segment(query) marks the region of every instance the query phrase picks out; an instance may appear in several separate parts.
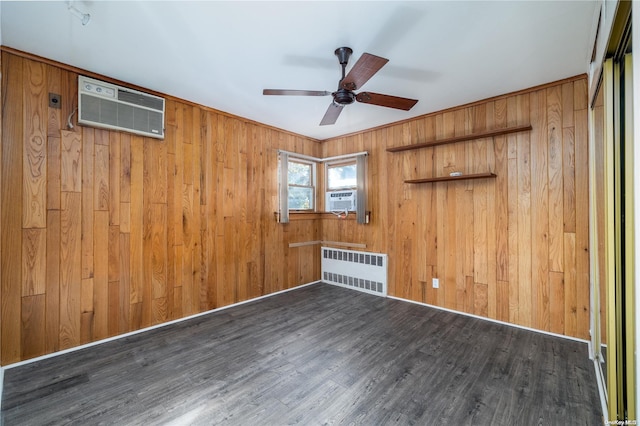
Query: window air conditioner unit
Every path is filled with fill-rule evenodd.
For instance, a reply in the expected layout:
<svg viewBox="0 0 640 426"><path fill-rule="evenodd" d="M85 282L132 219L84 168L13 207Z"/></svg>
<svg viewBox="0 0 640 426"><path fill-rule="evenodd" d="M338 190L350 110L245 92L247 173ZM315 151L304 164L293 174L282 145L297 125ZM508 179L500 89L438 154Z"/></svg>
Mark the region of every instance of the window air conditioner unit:
<svg viewBox="0 0 640 426"><path fill-rule="evenodd" d="M84 76L78 76L78 124L107 129L119 130L160 139L164 139L164 123L165 99L160 97L89 78Z"/></svg>
<svg viewBox="0 0 640 426"><path fill-rule="evenodd" d="M341 191L334 191L326 192L326 203L325 203L327 211L356 211L356 190L343 190Z"/></svg>

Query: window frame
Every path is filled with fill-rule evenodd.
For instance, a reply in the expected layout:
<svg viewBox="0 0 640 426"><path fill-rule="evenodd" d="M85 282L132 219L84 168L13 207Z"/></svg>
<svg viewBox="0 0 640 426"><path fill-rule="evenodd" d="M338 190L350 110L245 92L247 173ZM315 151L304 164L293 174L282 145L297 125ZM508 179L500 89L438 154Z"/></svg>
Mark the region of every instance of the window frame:
<svg viewBox="0 0 640 426"><path fill-rule="evenodd" d="M309 208L292 208L287 201L288 210L295 212L306 212L308 211L315 212L317 207L317 188L316 181L317 177L316 162L300 158L290 155L287 161L287 177L288 197L291 193L291 188L306 188L311 190L312 197ZM291 184L289 181L289 163L294 163L308 165L310 166L310 174L309 185Z"/></svg>

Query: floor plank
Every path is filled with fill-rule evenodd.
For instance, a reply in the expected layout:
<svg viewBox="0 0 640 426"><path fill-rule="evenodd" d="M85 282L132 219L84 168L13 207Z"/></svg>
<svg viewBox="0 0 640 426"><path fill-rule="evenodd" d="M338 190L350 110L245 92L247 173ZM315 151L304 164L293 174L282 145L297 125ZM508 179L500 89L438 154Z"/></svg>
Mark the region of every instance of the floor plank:
<svg viewBox="0 0 640 426"><path fill-rule="evenodd" d="M3 425L111 424L230 425L434 424L481 425L545 424L602 424L596 381L585 344L395 300L383 298L325 284L317 284L90 348L6 370L1 418Z"/></svg>

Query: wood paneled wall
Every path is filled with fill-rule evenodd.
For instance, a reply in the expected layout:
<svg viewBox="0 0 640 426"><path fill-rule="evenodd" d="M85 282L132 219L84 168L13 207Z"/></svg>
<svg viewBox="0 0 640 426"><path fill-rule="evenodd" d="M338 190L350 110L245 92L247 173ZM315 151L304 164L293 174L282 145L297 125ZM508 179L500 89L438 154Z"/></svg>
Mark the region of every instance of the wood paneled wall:
<svg viewBox="0 0 640 426"><path fill-rule="evenodd" d="M2 57L1 233L0 237L1 363L5 365L267 294L320 279L318 246L288 247L291 242L319 240L320 224L317 219L295 221L285 225L275 223L274 213L277 209L277 148L319 157L321 147L317 142L174 99L166 100L166 137L164 141L124 133L77 126L67 130L67 118L77 105L77 75L72 70L4 51ZM48 108L49 92L62 94L62 109Z"/></svg>
<svg viewBox="0 0 640 426"><path fill-rule="evenodd" d="M368 250L389 253L389 293L395 296L537 329L587 339L589 334L589 237L587 87L586 76L571 79L418 118L394 125L323 142L323 157L366 150L370 152L368 170L368 209L372 211L372 223L361 226L352 221L325 220L322 224L322 240L364 243ZM386 148L525 124L532 124L533 131L390 154ZM403 180L446 175L454 171L466 173L495 172L497 179L415 184L404 184ZM441 280L438 290L431 287L434 276Z"/></svg>
<svg viewBox="0 0 640 426"><path fill-rule="evenodd" d="M317 280L320 276L319 246L288 247L290 243L323 240L366 244L367 250L389 253L389 291L391 295L583 339L589 336L589 291L587 81L580 77L328 141L318 142L175 99L167 99L165 141L79 126L67 130L66 121L77 105L77 75L73 70L2 51L0 226L0 352L2 366ZM273 213L277 210L277 148L322 157L369 150L368 207L373 221L367 225L331 218L297 219L288 224L276 224ZM391 154L385 148L529 123L534 131ZM497 179L405 185L404 180L452 173L496 172ZM48 108L49 92L62 94L62 109ZM440 289L431 288L432 277L440 278Z"/></svg>

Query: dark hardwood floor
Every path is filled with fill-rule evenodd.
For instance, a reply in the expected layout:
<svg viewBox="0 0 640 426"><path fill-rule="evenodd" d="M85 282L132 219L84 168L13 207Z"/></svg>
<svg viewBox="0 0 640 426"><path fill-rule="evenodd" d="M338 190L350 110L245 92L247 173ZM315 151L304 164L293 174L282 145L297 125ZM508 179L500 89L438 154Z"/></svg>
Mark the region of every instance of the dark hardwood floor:
<svg viewBox="0 0 640 426"><path fill-rule="evenodd" d="M454 425L602 425L602 420L594 370L585 344L395 300L382 298L325 284L318 284L64 355L5 370L2 418L3 425L88 424L263 425L382 424Z"/></svg>

